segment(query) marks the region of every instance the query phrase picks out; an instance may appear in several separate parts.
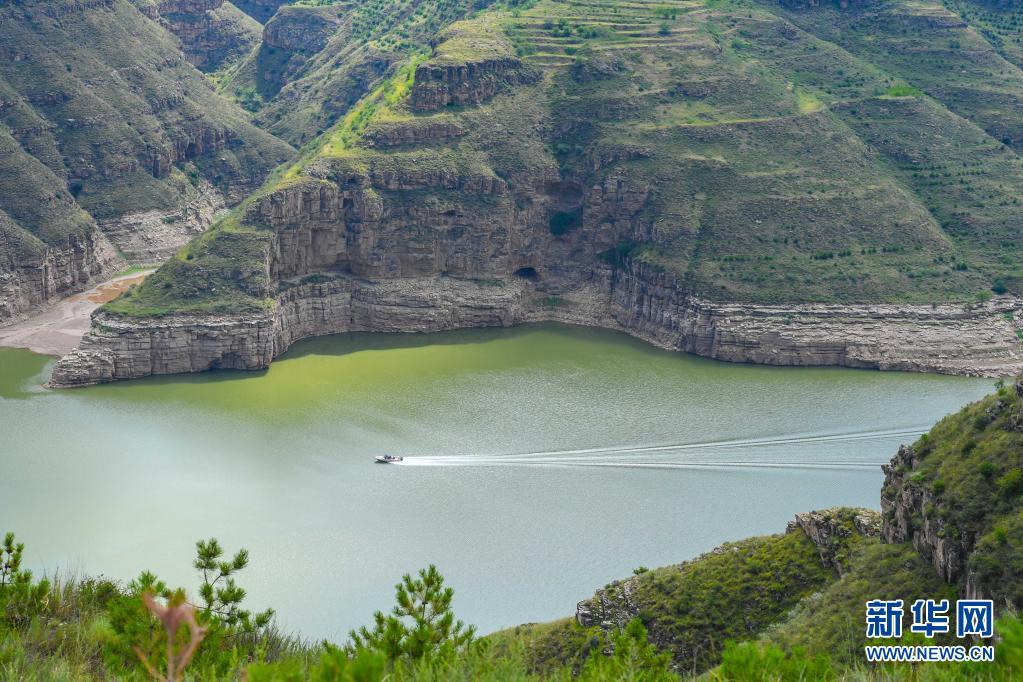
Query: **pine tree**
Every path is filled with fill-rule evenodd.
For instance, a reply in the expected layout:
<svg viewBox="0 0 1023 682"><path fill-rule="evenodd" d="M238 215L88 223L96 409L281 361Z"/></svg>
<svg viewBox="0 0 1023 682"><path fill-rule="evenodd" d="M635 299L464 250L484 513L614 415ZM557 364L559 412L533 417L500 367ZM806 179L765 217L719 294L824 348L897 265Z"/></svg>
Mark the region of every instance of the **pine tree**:
<svg viewBox="0 0 1023 682"><path fill-rule="evenodd" d="M417 579L406 573L396 588L396 605L390 614L374 613L374 628L370 630L364 627L350 633L353 650L373 649L383 652L389 661L403 659L418 660L431 657L441 652L452 652L462 650L474 641L475 628L455 619L451 608L453 589L444 586L444 580L434 564L420 571Z"/></svg>
<svg viewBox="0 0 1023 682"><path fill-rule="evenodd" d="M199 589L199 593L204 602L201 609L230 627L236 627L245 633L267 626L272 619L274 612L270 609L254 615L240 606L246 595L246 591L235 583L233 575L248 565L248 550L240 549L230 561L222 560L224 552L216 539L212 538L208 541L197 541L197 558L192 565L202 573L203 582Z"/></svg>
<svg viewBox="0 0 1023 682"><path fill-rule="evenodd" d="M24 543L15 543L15 534L8 531L0 548L0 589L32 581L29 571L22 571L20 567L24 548Z"/></svg>

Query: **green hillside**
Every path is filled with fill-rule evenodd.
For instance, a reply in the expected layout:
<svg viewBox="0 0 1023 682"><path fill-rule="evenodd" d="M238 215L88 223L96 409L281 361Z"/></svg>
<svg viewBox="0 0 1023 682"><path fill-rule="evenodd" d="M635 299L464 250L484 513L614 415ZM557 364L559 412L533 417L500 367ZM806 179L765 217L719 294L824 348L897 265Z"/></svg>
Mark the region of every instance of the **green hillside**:
<svg viewBox="0 0 1023 682"><path fill-rule="evenodd" d="M413 250L424 240L446 244L454 238L440 217L409 232L410 215L423 205L442 206L475 224L481 240L495 237L481 225L500 223L500 234L522 230L526 244L512 259L532 264L554 295L608 261L616 268L642 268L666 274L688 289L711 300L759 303L835 302L840 303L969 301L1022 290L1019 198L1023 177L1017 146L1023 72L986 42L985 34L939 2L889 0L845 9L735 0L690 0L617 2L540 0L512 8L494 7L439 39L429 59L416 67L417 79L443 68L470 74L501 62L502 74L459 85L476 99L436 107L416 100L431 95L431 83L396 89L393 76L363 98L335 127L305 147L301 162L262 189L260 197L353 174L384 205L384 229L395 251ZM185 272L176 265L137 294L144 307L123 300L115 309L129 314L203 308L171 293L190 289ZM380 179L415 168L450 177L498 179L505 188L488 196L447 186L395 188ZM220 231L237 233L280 228L240 211ZM468 278L490 266L481 260L457 273ZM276 282L267 280L253 306L274 294ZM501 56L469 48L500 44ZM225 269L219 283L238 293Z"/></svg>

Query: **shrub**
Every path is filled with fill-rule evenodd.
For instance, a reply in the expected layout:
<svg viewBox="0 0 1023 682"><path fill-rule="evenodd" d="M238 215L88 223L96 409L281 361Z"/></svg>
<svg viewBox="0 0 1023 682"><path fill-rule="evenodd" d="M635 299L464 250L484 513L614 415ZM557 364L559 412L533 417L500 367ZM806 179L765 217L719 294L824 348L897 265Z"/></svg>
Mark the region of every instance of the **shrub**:
<svg viewBox="0 0 1023 682"><path fill-rule="evenodd" d="M720 667L711 673L711 679L732 682L772 682L776 680L828 680L835 679L835 672L828 657L822 654L811 656L798 647L787 653L776 645L748 643L737 644L733 641L726 642Z"/></svg>

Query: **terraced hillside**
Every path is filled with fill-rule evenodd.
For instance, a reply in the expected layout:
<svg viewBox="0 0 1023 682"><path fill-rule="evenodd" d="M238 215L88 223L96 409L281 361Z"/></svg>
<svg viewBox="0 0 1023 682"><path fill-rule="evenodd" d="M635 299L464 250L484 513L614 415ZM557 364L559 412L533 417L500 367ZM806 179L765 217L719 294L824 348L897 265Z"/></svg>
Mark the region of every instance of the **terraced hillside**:
<svg viewBox="0 0 1023 682"><path fill-rule="evenodd" d="M1020 278L1022 165L1015 145L1023 72L1002 57L960 17L937 2L890 0L842 9L734 1L542 0L529 5L488 11L447 29L427 60L415 59L374 90L233 216L130 295L108 306L103 326L84 346L95 358L74 357L55 375L68 383L220 366L261 367L301 336L359 329L421 330L551 319L623 328L660 345L732 360L793 364L834 364L997 374L1019 366L1019 308ZM240 313L218 346L197 354L123 359L121 348L180 333L176 348L188 347L213 315Z"/></svg>
<svg viewBox="0 0 1023 682"><path fill-rule="evenodd" d="M68 293L128 262L152 262L166 257L211 223L225 201L237 201L261 184L269 170L292 154L288 146L251 125L243 111L218 96L181 54L176 39L127 0L106 0L45 2L28 0L0 6L0 247L0 323Z"/></svg>

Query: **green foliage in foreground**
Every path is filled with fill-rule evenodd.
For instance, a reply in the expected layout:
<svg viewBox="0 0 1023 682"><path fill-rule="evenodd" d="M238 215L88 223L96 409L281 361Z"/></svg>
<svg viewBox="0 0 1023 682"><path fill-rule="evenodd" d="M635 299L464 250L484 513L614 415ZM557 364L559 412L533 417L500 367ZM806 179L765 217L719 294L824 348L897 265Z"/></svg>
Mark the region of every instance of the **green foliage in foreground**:
<svg viewBox="0 0 1023 682"><path fill-rule="evenodd" d="M168 636L167 613L192 612L201 627L173 629L170 640L175 652L186 650L200 628L201 642L178 680L248 680L252 682L286 682L312 680L324 682L487 681L666 682L683 679L672 667L671 657L649 641L646 627L638 618L606 635L562 622L556 628L571 631L586 648L587 657L539 672L530 667L528 649L540 641L476 639L474 629L456 620L450 608L452 592L434 565L402 579L396 587L396 607L387 615L378 612L373 627L359 629L346 646L312 645L278 633L268 611L255 616L241 607L245 592L234 580L249 562L244 549L228 558L215 540L197 543L200 604L188 604L183 590L172 590L148 571L124 587L103 579L37 580L18 566L23 548L8 534L3 545L0 566L8 578L0 587L0 678L26 680L142 680L166 670ZM861 619L862 596L878 583L910 588L918 580L940 590L937 579L903 569L920 560L902 546L866 544L851 561L847 575L822 592L814 614L834 613L839 626L824 619L817 625L797 609L786 628L806 634L798 644L781 629L766 640L724 644L720 665L700 677L707 681L867 680L912 680L927 681L1011 680L1023 664L1023 623L1016 617L999 620L996 664L948 664L868 666L859 657L845 658L828 632L841 631L845 618ZM159 595L163 616L154 618L142 595ZM926 643L906 638L904 644Z"/></svg>

